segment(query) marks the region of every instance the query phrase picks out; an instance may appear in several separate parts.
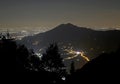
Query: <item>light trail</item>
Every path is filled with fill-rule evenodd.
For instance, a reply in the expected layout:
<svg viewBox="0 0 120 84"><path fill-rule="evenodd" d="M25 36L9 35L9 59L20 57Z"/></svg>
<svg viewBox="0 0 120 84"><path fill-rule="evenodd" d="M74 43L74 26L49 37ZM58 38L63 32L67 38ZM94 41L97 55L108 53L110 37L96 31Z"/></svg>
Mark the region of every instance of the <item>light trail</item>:
<svg viewBox="0 0 120 84"><path fill-rule="evenodd" d="M80 51L75 51L72 49L65 49L64 51L68 52L66 53L72 55L74 55L63 59L65 60L69 60L77 57L80 56L87 61L91 61L90 60L87 56L85 56L83 51L79 52Z"/></svg>

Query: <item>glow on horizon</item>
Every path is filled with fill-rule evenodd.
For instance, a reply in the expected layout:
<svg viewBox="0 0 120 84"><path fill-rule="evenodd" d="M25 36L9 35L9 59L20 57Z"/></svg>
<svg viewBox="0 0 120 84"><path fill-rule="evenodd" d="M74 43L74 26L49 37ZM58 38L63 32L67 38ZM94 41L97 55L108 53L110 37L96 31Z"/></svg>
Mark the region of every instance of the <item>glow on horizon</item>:
<svg viewBox="0 0 120 84"><path fill-rule="evenodd" d="M16 30L20 29L23 30L26 28L22 29L22 28L26 26L31 30L36 27L40 27L40 30L43 30L43 27L47 28L44 30L49 30L60 24L67 23L71 23L77 25L81 27L87 27L95 29L107 28L109 29L113 28L120 29L120 4L119 6L120 0L58 0L60 1L56 0L1 0L0 7L0 29L5 28L14 28L12 29Z"/></svg>

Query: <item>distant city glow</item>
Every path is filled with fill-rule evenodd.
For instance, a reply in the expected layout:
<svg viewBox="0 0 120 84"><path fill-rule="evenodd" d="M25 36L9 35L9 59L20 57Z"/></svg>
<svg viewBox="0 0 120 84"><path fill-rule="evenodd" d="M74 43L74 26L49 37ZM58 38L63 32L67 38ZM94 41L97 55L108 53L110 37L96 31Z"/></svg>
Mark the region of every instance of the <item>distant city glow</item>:
<svg viewBox="0 0 120 84"><path fill-rule="evenodd" d="M0 31L7 29L11 29L15 31L22 30L34 30L36 29L41 31L39 32L44 32L49 30L60 24L69 22L82 27L86 27L91 28L97 30L112 29L119 29L120 31L120 0L68 0L70 1L66 0L0 0Z"/></svg>

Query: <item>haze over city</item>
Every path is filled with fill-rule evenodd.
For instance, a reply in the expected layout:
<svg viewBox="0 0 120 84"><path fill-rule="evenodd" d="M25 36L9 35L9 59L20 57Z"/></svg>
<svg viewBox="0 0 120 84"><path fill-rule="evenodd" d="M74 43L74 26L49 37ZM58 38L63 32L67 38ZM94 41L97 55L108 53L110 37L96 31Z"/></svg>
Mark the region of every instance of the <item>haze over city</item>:
<svg viewBox="0 0 120 84"><path fill-rule="evenodd" d="M0 0L0 31L4 31L4 30L8 29L11 31L29 30L33 30L33 28L36 30L41 30L40 32L46 31L51 29L60 24L65 23L70 23L83 27L87 27L99 30L100 29L117 29L115 28L120 29L120 4L119 6L120 1L118 0Z"/></svg>

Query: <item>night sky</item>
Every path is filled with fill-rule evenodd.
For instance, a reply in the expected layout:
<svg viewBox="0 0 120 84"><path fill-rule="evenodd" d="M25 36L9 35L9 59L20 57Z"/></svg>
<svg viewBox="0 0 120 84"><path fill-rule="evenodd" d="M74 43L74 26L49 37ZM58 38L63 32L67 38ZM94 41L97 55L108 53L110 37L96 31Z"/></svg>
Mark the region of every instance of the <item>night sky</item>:
<svg viewBox="0 0 120 84"><path fill-rule="evenodd" d="M4 29L8 28L6 29L12 28L13 30L24 29L28 29L30 30L34 28L38 28L42 30L45 28L49 28L47 29L53 28L58 25L64 23L72 23L79 26L95 28L97 29L104 28L119 28L120 30L120 0L0 0L0 30Z"/></svg>

